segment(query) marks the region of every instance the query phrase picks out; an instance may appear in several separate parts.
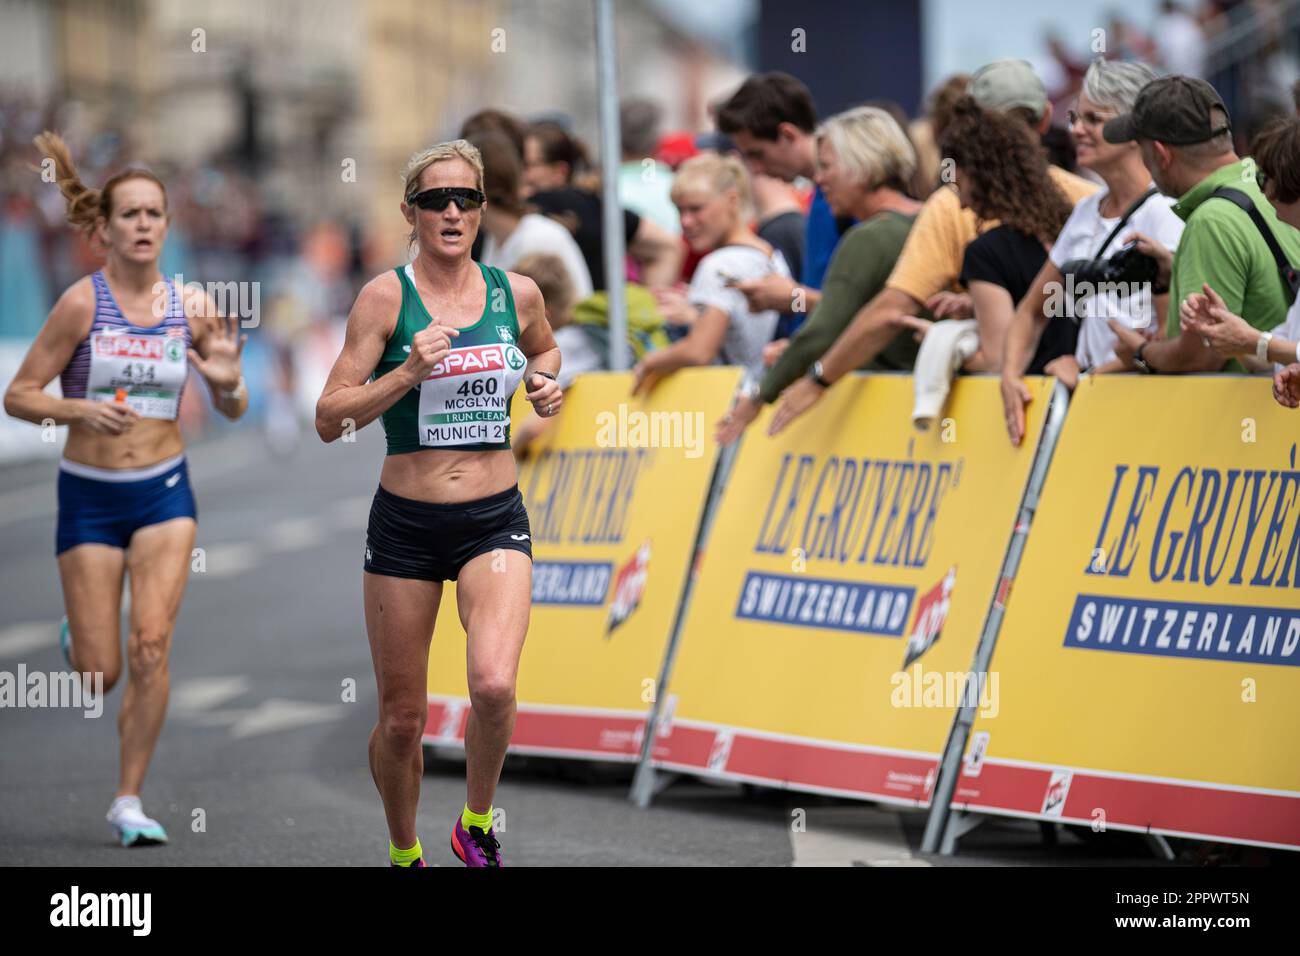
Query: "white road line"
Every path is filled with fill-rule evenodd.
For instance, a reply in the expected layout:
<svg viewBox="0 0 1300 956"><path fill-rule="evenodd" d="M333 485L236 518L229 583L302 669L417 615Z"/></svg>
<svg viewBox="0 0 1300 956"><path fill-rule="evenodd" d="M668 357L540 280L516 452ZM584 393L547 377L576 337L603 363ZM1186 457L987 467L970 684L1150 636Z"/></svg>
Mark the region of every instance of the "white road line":
<svg viewBox="0 0 1300 956"><path fill-rule="evenodd" d="M244 542L231 542L204 548L204 571L191 573L191 578L195 580L226 578L251 571L259 564L262 556L260 549L254 545Z"/></svg>
<svg viewBox="0 0 1300 956"><path fill-rule="evenodd" d="M32 651L57 645L60 621L41 621L15 624L0 630L0 658L20 657Z"/></svg>
<svg viewBox="0 0 1300 956"><path fill-rule="evenodd" d="M242 675L220 677L199 678L176 682L170 693L170 709L185 714L191 714L210 710L246 693L250 686L249 677Z"/></svg>
<svg viewBox="0 0 1300 956"><path fill-rule="evenodd" d="M343 704L323 705L314 703L272 698L261 703L254 709L244 714L231 728L231 735L237 739L339 719L343 716Z"/></svg>
<svg viewBox="0 0 1300 956"><path fill-rule="evenodd" d="M898 812L870 807L837 806L809 808L804 819L804 832L797 832L792 824L790 836L793 854L792 866L926 866L930 864L913 856L903 832Z"/></svg>

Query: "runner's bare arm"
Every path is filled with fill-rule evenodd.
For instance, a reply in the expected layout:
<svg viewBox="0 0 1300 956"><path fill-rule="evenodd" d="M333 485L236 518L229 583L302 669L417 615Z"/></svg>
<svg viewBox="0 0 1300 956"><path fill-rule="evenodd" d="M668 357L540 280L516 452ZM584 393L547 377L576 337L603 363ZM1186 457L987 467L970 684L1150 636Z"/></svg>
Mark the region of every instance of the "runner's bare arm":
<svg viewBox="0 0 1300 956"><path fill-rule="evenodd" d="M61 398L47 394L44 389L68 364L81 341L88 335L93 317L95 302L91 279L87 277L67 289L56 303L5 393L4 408L13 417L40 424L50 421L59 425L79 423L88 425L97 431L119 434L140 418L135 412L122 403L96 402L87 399Z"/></svg>
<svg viewBox="0 0 1300 956"><path fill-rule="evenodd" d="M411 351L403 365L373 381L368 381L383 354L385 346L394 329L401 306L401 287L395 273L387 272L368 282L360 293L349 317L344 346L328 376L316 409L316 429L322 440L328 443L340 438L346 427L358 430L376 419L403 395L426 377L429 369L449 351L450 335L459 334L432 325L414 336Z"/></svg>
<svg viewBox="0 0 1300 956"><path fill-rule="evenodd" d="M561 355L550 326L545 317L543 297L535 282L530 278L512 273L507 273L515 303L520 330L518 346L528 360L525 377L525 385L535 371L545 371L557 376L561 366Z"/></svg>
<svg viewBox="0 0 1300 956"><path fill-rule="evenodd" d="M240 360L247 336L239 334L239 318L222 316L212 298L201 288L192 288L185 291L185 313L191 325L193 344L190 354L191 364L207 382L214 407L228 420L238 420L248 408L248 394L246 386L233 395L242 379Z"/></svg>
<svg viewBox="0 0 1300 956"><path fill-rule="evenodd" d="M547 417L557 413L563 402L563 392L553 379L533 374L542 371L558 376L561 365L561 354L545 315L543 296L533 279L507 272L515 302L520 331L518 346L528 361L523 381L526 399L531 402L540 416Z"/></svg>

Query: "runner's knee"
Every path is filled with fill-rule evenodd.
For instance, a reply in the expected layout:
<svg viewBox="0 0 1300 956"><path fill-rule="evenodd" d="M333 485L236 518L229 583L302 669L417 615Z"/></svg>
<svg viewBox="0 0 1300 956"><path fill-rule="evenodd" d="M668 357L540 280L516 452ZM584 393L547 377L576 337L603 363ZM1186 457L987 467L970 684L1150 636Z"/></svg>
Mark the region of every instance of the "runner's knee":
<svg viewBox="0 0 1300 956"><path fill-rule="evenodd" d="M501 710L507 709L515 701L515 685L509 675L489 672L471 674L469 681L469 689L472 706L478 712Z"/></svg>
<svg viewBox="0 0 1300 956"><path fill-rule="evenodd" d="M384 741L391 747L401 749L412 749L419 746L422 738L427 716L423 709L410 706L384 707L380 722L381 731Z"/></svg>
<svg viewBox="0 0 1300 956"><path fill-rule="evenodd" d="M132 628L128 645L128 652L132 673L142 676L146 676L166 670L168 645L170 635L167 629L150 626L138 626Z"/></svg>

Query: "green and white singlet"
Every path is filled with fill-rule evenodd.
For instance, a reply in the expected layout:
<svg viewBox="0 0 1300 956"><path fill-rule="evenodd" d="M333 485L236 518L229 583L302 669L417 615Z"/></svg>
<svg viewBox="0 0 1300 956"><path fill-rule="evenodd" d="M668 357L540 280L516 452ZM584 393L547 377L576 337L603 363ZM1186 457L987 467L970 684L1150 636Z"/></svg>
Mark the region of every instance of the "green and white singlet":
<svg viewBox="0 0 1300 956"><path fill-rule="evenodd" d="M487 284L485 307L480 319L451 339L451 353L381 416L387 439L387 453L393 455L435 448L475 451L510 449L510 401L524 374L527 360L516 344L520 332L514 300L506 272L477 263ZM403 289L401 312L374 373L376 379L403 364L409 355L413 335L433 322L417 292L411 264L396 270Z"/></svg>

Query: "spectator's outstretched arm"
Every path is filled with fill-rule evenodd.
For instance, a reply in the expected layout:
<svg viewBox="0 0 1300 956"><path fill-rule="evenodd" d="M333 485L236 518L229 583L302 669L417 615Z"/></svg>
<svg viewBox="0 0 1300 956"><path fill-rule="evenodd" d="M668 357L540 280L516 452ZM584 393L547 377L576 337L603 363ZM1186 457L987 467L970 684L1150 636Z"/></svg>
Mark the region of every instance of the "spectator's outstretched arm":
<svg viewBox="0 0 1300 956"><path fill-rule="evenodd" d="M880 292L857 313L851 323L821 360L823 378L832 383L851 371L875 358L904 326L904 318L920 308L921 303L901 291L887 287ZM768 430L769 435L776 435L819 400L825 389L806 376L795 382L786 389Z"/></svg>
<svg viewBox="0 0 1300 956"><path fill-rule="evenodd" d="M1008 331L1015 319L1015 303L1008 291L998 284L981 280L975 280L969 283L979 338L979 350L967 360L963 367L969 372L998 372L1001 368L1001 360Z"/></svg>
<svg viewBox="0 0 1300 956"><path fill-rule="evenodd" d="M1049 311L1066 307L1063 297L1063 276L1058 267L1049 259L1044 264L1032 285L1018 305L1003 344L1000 366L1002 377L1001 393L1004 405L1004 416L1011 443L1018 446L1023 438L1025 429L1025 407L1033 397L1022 377L1034 353L1043 330L1050 320Z"/></svg>
<svg viewBox="0 0 1300 956"><path fill-rule="evenodd" d="M1226 358L1213 348L1205 345L1198 335L1181 332L1172 338L1150 341L1143 353L1143 358L1152 368L1161 373L1179 373L1218 372L1223 366ZM1119 346L1117 342L1116 352L1121 358ZM1133 332L1138 338L1142 338L1140 333Z"/></svg>
<svg viewBox="0 0 1300 956"><path fill-rule="evenodd" d="M1030 288L1018 304L1004 340L1001 358L1001 371L1004 378L1022 378L1036 349L1042 333L1056 309L1067 308L1064 301L1063 276L1058 267L1049 259L1043 265Z"/></svg>
<svg viewBox="0 0 1300 956"><path fill-rule="evenodd" d="M875 358L889 343L905 323L901 320L923 308L922 303L904 292L887 286L857 312L853 320L822 359L823 373L827 380L833 382Z"/></svg>
<svg viewBox="0 0 1300 956"><path fill-rule="evenodd" d="M709 306L701 313L686 336L667 347L649 352L634 369L633 395L639 393L652 377L660 377L684 367L706 365L713 361L721 351L726 334L729 320L727 314L717 307Z"/></svg>

